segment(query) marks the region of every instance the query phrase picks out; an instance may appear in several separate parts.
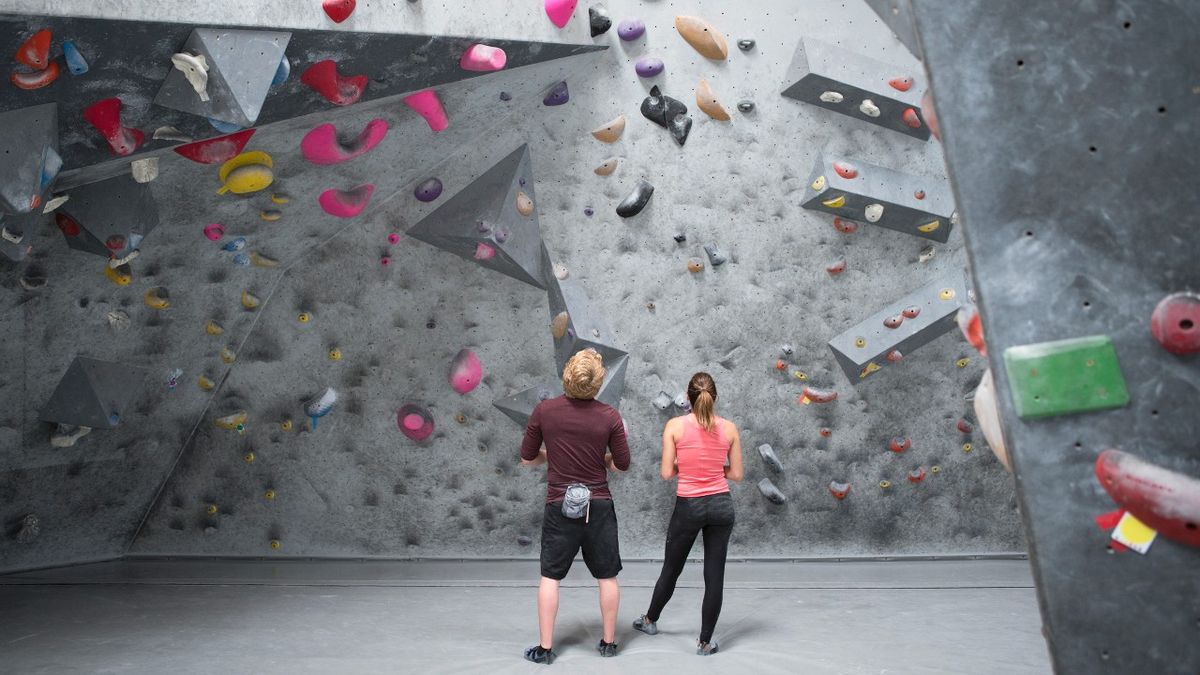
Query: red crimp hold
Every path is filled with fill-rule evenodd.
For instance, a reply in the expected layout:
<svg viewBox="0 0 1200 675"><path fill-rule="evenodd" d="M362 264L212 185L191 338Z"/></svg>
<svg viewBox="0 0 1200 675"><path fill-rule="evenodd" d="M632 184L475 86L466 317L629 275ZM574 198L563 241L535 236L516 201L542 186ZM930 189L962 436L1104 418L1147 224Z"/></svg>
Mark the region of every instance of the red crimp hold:
<svg viewBox="0 0 1200 675"><path fill-rule="evenodd" d="M902 114L902 120L908 127L916 129L921 127L921 120L915 109L910 107L905 110Z"/></svg>
<svg viewBox="0 0 1200 675"><path fill-rule="evenodd" d="M859 224L853 221L838 217L833 218L833 225L839 232L846 233L855 233L859 228Z"/></svg>
<svg viewBox="0 0 1200 675"><path fill-rule="evenodd" d="M888 82L888 84L898 91L906 92L911 88L914 82L913 78L908 76L891 78Z"/></svg>
<svg viewBox="0 0 1200 675"><path fill-rule="evenodd" d="M883 319L883 325L888 328L893 329L898 328L903 322L904 318L902 315L896 315Z"/></svg>
<svg viewBox="0 0 1200 675"><path fill-rule="evenodd" d="M81 228L77 221L59 210L55 215L56 224L65 236L72 237L80 236Z"/></svg>
<svg viewBox="0 0 1200 675"><path fill-rule="evenodd" d="M332 21L339 24L346 20L354 11L356 7L356 0L323 0L323 9Z"/></svg>
<svg viewBox="0 0 1200 675"><path fill-rule="evenodd" d="M836 401L839 393L835 390L830 390L818 389L806 386L803 390L802 394L799 400L801 404L807 405L811 403L816 403L821 404Z"/></svg>
<svg viewBox="0 0 1200 675"><path fill-rule="evenodd" d="M356 102L364 93L368 83L367 75L349 76L343 76L338 73L336 61L330 60L324 60L309 66L301 76L301 81L330 102L340 106L350 105Z"/></svg>
<svg viewBox="0 0 1200 675"><path fill-rule="evenodd" d="M915 190L914 193L914 198L918 200L923 200L927 194L922 190Z"/></svg>
<svg viewBox="0 0 1200 675"><path fill-rule="evenodd" d="M216 164L225 162L241 153L256 130L251 128L228 135L185 144L172 148L176 153L194 162L202 164Z"/></svg>
<svg viewBox="0 0 1200 675"><path fill-rule="evenodd" d="M826 438L831 437L833 432L831 428L825 427L821 427L818 431L819 435Z"/></svg>
<svg viewBox="0 0 1200 675"><path fill-rule="evenodd" d="M60 68L57 62L51 62L47 68L29 73L13 72L10 77L12 84L18 88L25 90L33 90L45 87L57 80L60 74Z"/></svg>
<svg viewBox="0 0 1200 675"><path fill-rule="evenodd" d="M893 437L889 444L889 449L895 453L902 453L911 447L911 439L904 437Z"/></svg>
<svg viewBox="0 0 1200 675"><path fill-rule="evenodd" d="M907 477L910 483L920 483L926 478L926 470L923 468L919 468L913 470L908 473Z"/></svg>
<svg viewBox="0 0 1200 675"><path fill-rule="evenodd" d="M1100 483L1117 504L1146 525L1167 538L1191 546L1200 547L1200 480L1154 465L1135 456L1115 449L1106 449L1097 458L1095 472Z"/></svg>
<svg viewBox="0 0 1200 675"><path fill-rule="evenodd" d="M108 142L111 152L118 156L126 156L131 154L144 142L144 134L140 130L122 127L120 117L122 102L118 97L102 100L86 108L83 113L84 117Z"/></svg>
<svg viewBox="0 0 1200 675"><path fill-rule="evenodd" d="M826 266L826 270L832 277L840 274L846 270L847 264L845 259L840 259Z"/></svg>
<svg viewBox="0 0 1200 675"><path fill-rule="evenodd" d="M848 180L857 177L858 171L854 165L844 162L834 162L832 166L835 172L841 177Z"/></svg>
<svg viewBox="0 0 1200 675"><path fill-rule="evenodd" d="M775 364L776 369L781 371L786 370L787 366L785 362L781 360L777 360Z"/></svg>
<svg viewBox="0 0 1200 675"><path fill-rule="evenodd" d="M49 53L51 42L51 30L43 29L36 33L20 46L16 53L15 57L18 62L36 70L42 70L47 68L50 62Z"/></svg>
<svg viewBox="0 0 1200 675"><path fill-rule="evenodd" d="M987 351L980 316L973 306L963 306L956 315L956 322L967 341L983 356L987 356Z"/></svg>
<svg viewBox="0 0 1200 675"><path fill-rule="evenodd" d="M1105 530L1111 530L1117 527L1121 518L1125 513L1125 509L1118 509L1095 516L1094 519L1098 527Z"/></svg>
<svg viewBox="0 0 1200 675"><path fill-rule="evenodd" d="M885 358L890 362L895 363L900 362L903 358L903 354L897 349L893 349L886 354Z"/></svg>
<svg viewBox="0 0 1200 675"><path fill-rule="evenodd" d="M1200 295L1188 292L1181 292L1169 295L1159 302L1151 316L1151 332L1154 338L1165 349L1175 354L1192 354L1200 352Z"/></svg>
<svg viewBox="0 0 1200 675"><path fill-rule="evenodd" d="M843 500L847 497L851 487L851 483L840 483L836 481L831 481L829 484L829 490L833 497L839 500Z"/></svg>
<svg viewBox="0 0 1200 675"><path fill-rule="evenodd" d="M970 434L973 432L973 428L971 424L964 418L960 418L956 425L958 431L963 434Z"/></svg>
<svg viewBox="0 0 1200 675"><path fill-rule="evenodd" d="M902 310L903 317L911 319L916 317L920 314L921 308L918 306L911 306Z"/></svg>

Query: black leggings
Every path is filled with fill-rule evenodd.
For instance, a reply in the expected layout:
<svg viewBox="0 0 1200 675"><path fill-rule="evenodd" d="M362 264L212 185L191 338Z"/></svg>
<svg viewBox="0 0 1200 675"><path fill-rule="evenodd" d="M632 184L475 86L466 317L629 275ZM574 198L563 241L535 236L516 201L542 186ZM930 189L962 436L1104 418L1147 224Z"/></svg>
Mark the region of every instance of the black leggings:
<svg viewBox="0 0 1200 675"><path fill-rule="evenodd" d="M733 502L729 492L694 498L678 497L668 530L665 548L664 564L646 615L649 620L656 621L673 594L677 580L682 572L697 535L703 530L705 591L702 608L702 624L699 640L706 643L710 641L720 612L723 599L723 583L728 544L735 520Z"/></svg>

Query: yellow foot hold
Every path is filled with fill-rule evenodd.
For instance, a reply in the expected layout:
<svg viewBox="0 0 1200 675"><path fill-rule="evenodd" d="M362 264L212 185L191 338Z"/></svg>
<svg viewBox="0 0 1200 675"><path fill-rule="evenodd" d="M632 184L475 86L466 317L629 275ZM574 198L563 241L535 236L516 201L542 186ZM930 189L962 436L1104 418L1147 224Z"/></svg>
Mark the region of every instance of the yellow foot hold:
<svg viewBox="0 0 1200 675"><path fill-rule="evenodd" d="M241 304L247 309L256 309L261 303L259 298L248 291L243 291L241 295Z"/></svg>
<svg viewBox="0 0 1200 675"><path fill-rule="evenodd" d="M206 391L211 390L215 387L215 383L207 377L201 374L198 379L198 385L201 389Z"/></svg>
<svg viewBox="0 0 1200 675"><path fill-rule="evenodd" d="M265 221L272 222L280 220L283 215L281 211L269 209L263 209L260 214L261 219Z"/></svg>
<svg viewBox="0 0 1200 675"><path fill-rule="evenodd" d="M286 204L290 203L291 198L287 195L282 193L276 193L271 196L271 201L276 204Z"/></svg>
<svg viewBox="0 0 1200 675"><path fill-rule="evenodd" d="M300 323L305 324L309 323L312 319L311 313L307 312L302 312L297 315L297 321Z"/></svg>
<svg viewBox="0 0 1200 675"><path fill-rule="evenodd" d="M841 208L845 205L846 201L844 194L839 196L831 199L821 201L823 205L829 208Z"/></svg>
<svg viewBox="0 0 1200 675"><path fill-rule="evenodd" d="M224 417L216 418L215 425L219 428L227 430L235 430L239 431L243 430L248 419L248 414L245 410L240 410Z"/></svg>
<svg viewBox="0 0 1200 675"><path fill-rule="evenodd" d="M217 194L223 194L231 192L235 194L248 194L262 190L270 186L274 182L273 163L271 156L264 152L258 151L244 152L223 164L219 171L219 179L222 183L222 187L218 190Z"/></svg>
<svg viewBox="0 0 1200 675"><path fill-rule="evenodd" d="M281 263L277 260L252 250L250 258L253 265L266 268L277 268Z"/></svg>
<svg viewBox="0 0 1200 675"><path fill-rule="evenodd" d="M930 233L936 231L940 226L940 220L935 220L923 225L917 227L918 231L925 233Z"/></svg>
<svg viewBox="0 0 1200 675"><path fill-rule="evenodd" d="M222 361L226 364L232 364L236 359L236 353L229 347L227 346L222 348L219 354Z"/></svg>
<svg viewBox="0 0 1200 675"><path fill-rule="evenodd" d="M338 361L342 360L343 356L342 351L336 347L329 350L328 355L329 360L334 361Z"/></svg>
<svg viewBox="0 0 1200 675"><path fill-rule="evenodd" d="M284 432L290 432L293 427L293 421L290 419L285 419L280 422L280 430Z"/></svg>
<svg viewBox="0 0 1200 675"><path fill-rule="evenodd" d="M106 264L104 273L107 279L120 286L125 286L130 284L133 279L131 269L129 265L121 265L114 269Z"/></svg>
<svg viewBox="0 0 1200 675"><path fill-rule="evenodd" d="M256 457L254 452L251 451L244 454L242 459L247 463L253 463Z"/></svg>
<svg viewBox="0 0 1200 675"><path fill-rule="evenodd" d="M224 328L214 320L210 320L206 323L205 330L208 335L217 336L223 334Z"/></svg>
<svg viewBox="0 0 1200 675"><path fill-rule="evenodd" d="M146 291L144 295L144 303L149 307L160 310L166 309L170 306L169 295L166 287L155 287Z"/></svg>

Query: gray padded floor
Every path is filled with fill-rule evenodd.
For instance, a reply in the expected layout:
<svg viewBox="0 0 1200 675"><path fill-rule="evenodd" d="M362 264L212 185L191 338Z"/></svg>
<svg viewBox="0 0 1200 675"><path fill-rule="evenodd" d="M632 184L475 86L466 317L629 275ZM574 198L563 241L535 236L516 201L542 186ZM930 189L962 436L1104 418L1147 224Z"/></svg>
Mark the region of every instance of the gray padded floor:
<svg viewBox="0 0 1200 675"><path fill-rule="evenodd" d="M600 636L597 596L582 564L577 564L564 584L555 646L560 658L549 669L522 662L521 650L536 640L536 562L461 561L383 562L379 561L129 560L0 576L0 648L6 673L193 673L508 673L513 672L644 673L675 671L682 673L1050 673L1028 562L1019 560L850 562L832 563L730 562L723 611L716 633L723 652L707 659L693 655L701 598L700 564L690 563L654 638L633 631L628 624L644 610L659 567L655 562L626 563L618 637L622 650L618 658L601 660L593 649Z"/></svg>

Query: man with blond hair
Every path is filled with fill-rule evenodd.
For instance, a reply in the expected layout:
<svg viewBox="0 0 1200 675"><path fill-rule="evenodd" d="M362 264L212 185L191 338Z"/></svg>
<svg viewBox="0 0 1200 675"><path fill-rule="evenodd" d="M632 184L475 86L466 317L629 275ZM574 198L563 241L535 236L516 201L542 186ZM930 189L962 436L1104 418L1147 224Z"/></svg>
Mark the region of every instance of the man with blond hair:
<svg viewBox="0 0 1200 675"><path fill-rule="evenodd" d="M627 471L631 460L623 422L617 410L595 399L602 386L606 374L600 354L589 348L574 354L562 371L564 396L543 401L533 409L521 446L522 465L548 464L548 483L541 542L541 577L538 594L540 643L525 650L526 660L547 665L554 660L553 635L559 597L559 582L565 577L581 547L585 564L598 583L604 635L597 648L602 657L616 656L615 629L620 593L616 576L622 568L619 551L617 521L607 482L607 470Z"/></svg>

